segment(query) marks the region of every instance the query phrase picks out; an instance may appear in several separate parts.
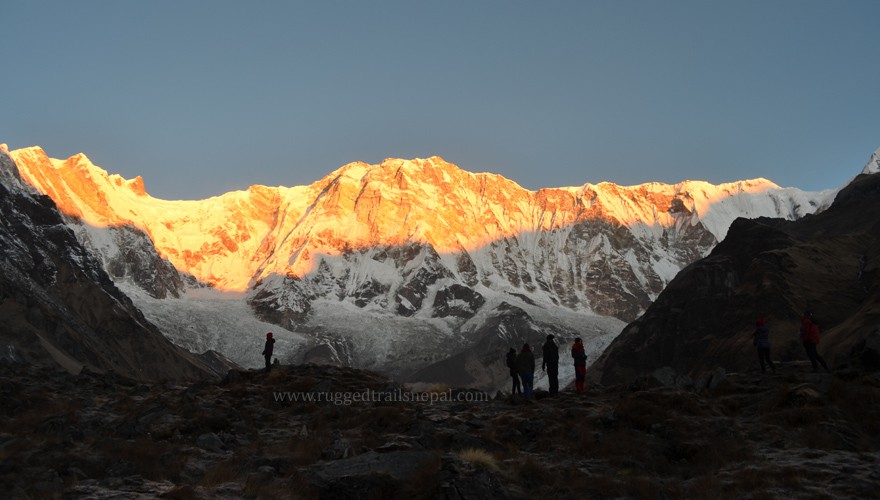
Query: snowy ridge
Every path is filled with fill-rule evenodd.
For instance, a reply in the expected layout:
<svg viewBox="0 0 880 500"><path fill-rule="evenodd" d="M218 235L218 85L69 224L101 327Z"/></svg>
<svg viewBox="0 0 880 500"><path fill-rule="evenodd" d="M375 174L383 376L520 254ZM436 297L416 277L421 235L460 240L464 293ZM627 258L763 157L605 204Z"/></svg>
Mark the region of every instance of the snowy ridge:
<svg viewBox="0 0 880 500"><path fill-rule="evenodd" d="M339 255L344 247L357 248L414 243L426 243L442 254L481 248L505 238L562 229L584 220L603 220L629 227L635 233L657 236L677 224L702 224L720 241L734 217L758 215L797 218L815 210L814 196L794 190L783 190L765 178L713 186L705 182L688 181L672 186L656 183L625 187L607 184L529 191L495 174L470 174L436 157L425 160L388 160L377 166L358 162L346 165L312 185L291 188L258 186L201 201L171 201L154 199L145 192L141 178L129 181L100 169L81 154L63 161L49 159L40 148L30 148L12 152L27 181L53 198L66 213L97 227L131 225L149 234L159 253L182 271L219 288L242 291L270 274L303 276L312 270L313 254ZM672 200L678 200L685 213L670 211Z"/></svg>
<svg viewBox="0 0 880 500"><path fill-rule="evenodd" d="M864 174L869 174L880 173L880 148L877 148L872 155L869 161L864 168L862 172Z"/></svg>

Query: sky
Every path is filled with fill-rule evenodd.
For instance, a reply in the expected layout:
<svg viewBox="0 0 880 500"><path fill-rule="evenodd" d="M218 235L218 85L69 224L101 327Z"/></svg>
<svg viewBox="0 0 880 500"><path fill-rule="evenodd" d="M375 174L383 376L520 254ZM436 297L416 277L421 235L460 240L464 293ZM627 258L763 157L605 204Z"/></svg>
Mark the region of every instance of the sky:
<svg viewBox="0 0 880 500"><path fill-rule="evenodd" d="M0 33L0 141L15 149L39 144L51 157L64 158L82 152L103 169L131 178L141 175L151 196L167 199L201 199L256 184L292 186L310 184L350 161L378 163L387 158L424 158L437 155L471 172L496 172L530 189L609 181L623 185L701 180L717 183L764 176L782 186L813 190L840 187L861 170L880 143L880 0L594 1L265 1L47 1L7 2L2 9Z"/></svg>

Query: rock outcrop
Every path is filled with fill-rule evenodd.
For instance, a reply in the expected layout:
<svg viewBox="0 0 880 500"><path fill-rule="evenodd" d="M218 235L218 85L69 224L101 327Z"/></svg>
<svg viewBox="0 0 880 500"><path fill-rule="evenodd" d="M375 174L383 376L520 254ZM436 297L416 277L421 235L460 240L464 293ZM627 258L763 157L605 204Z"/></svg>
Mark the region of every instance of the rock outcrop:
<svg viewBox="0 0 880 500"><path fill-rule="evenodd" d="M836 367L872 365L871 349L880 319L880 174L861 174L839 193L831 207L821 213L795 221L761 218L753 220L736 219L725 240L718 244L709 256L687 267L675 278L642 317L627 326L591 370L591 375L605 383L626 383L667 365L682 373L698 372L712 366L721 366L728 370L741 371L757 365L751 334L757 317L764 317L770 328L774 359L791 360L805 357L798 335L802 311L810 309L823 330L819 352Z"/></svg>

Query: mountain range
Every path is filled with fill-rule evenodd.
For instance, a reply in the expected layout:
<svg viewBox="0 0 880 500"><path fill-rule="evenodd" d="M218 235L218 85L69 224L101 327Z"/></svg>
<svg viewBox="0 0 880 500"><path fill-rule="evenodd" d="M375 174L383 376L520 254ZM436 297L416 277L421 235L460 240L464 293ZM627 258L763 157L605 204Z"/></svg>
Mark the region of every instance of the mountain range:
<svg viewBox="0 0 880 500"><path fill-rule="evenodd" d="M349 212L342 195L322 206L317 199L333 192L331 179L297 220L307 224L316 206L332 221L313 234L307 227L278 232L274 249L307 234L286 270L259 263L254 269L272 269L236 290L233 277L247 274L235 266L264 234L249 228L220 251L211 242L235 239L205 221L236 221L246 228L267 227L266 219L254 221L240 203L217 214L236 193L200 202L164 202L150 199L140 182L109 175L80 157L53 161L33 149L10 153L0 144L0 470L0 489L15 498L217 498L279 498L293 496L337 498L617 498L786 497L867 498L877 496L880 394L880 149L860 174L838 192L802 193L755 180L715 187L703 184L565 188L559 192L594 193L574 200L580 212L560 215L569 224L502 236L481 246L451 250L440 243L456 239L446 232L383 244L383 229L434 221L428 212L409 211L403 220L390 219L382 198ZM551 332L565 345L575 334L587 339L593 380L582 394L566 387L556 396L539 389L530 400L494 391L508 380L500 355L524 340L537 344ZM798 316L807 307L822 326L821 351L834 373L811 373L797 335ZM269 372L237 367L219 352L198 350L209 343L247 363L260 351L265 329L277 331L284 364ZM776 368L772 374L759 373L751 333L757 316L767 321ZM363 246L326 242L347 235L346 222L384 219ZM682 256L684 237L690 238L694 259L677 272L661 267ZM550 255L576 277L546 283ZM459 213L458 223L471 234L467 210L435 204L434 213ZM612 207L632 206L655 218L627 220ZM588 287L604 286L604 295L582 285L599 258L608 261ZM154 218L163 214L172 228L159 246ZM634 294L652 275L665 286L659 291L648 288ZM296 312L280 299L295 293L302 299ZM372 364L387 374L331 364ZM106 181L141 201L129 204ZM191 269L169 257L174 253L191 258ZM364 293L363 280L376 280L375 293ZM388 162L439 165L439 159ZM440 183L432 189L458 190L459 186ZM572 377L563 361L562 384ZM305 251L311 264L296 268ZM364 173L354 191L365 192ZM212 268L215 253L227 259ZM269 203L263 212L284 211Z"/></svg>
<svg viewBox="0 0 880 500"><path fill-rule="evenodd" d="M601 352L626 324L643 314L680 270L708 254L726 235L735 218L772 217L795 221L828 206L836 192L807 193L759 179L716 185L691 180L674 185L654 183L626 187L607 183L529 191L498 175L469 173L437 157L411 160L389 159L377 165L349 163L311 185L290 188L258 186L204 200L172 201L151 198L141 177L128 180L97 167L83 154L57 161L36 146L9 153L22 179L55 202L72 234L114 282L167 338L195 353L215 349L243 366L258 366L263 332L273 330L279 340L276 352L283 362L327 362L379 370L404 380L449 381L489 388L507 375L500 356L510 346L539 343L551 332L563 343L576 336L584 337L593 356Z"/></svg>

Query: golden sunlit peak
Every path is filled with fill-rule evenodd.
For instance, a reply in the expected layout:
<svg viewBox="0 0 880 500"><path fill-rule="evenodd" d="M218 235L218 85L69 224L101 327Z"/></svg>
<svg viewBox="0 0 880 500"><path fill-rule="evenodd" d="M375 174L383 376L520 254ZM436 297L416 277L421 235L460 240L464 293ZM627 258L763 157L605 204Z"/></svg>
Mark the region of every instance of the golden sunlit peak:
<svg viewBox="0 0 880 500"><path fill-rule="evenodd" d="M137 195L140 196L146 196L146 191L144 181L141 176L136 176L135 178L127 182L128 188Z"/></svg>

